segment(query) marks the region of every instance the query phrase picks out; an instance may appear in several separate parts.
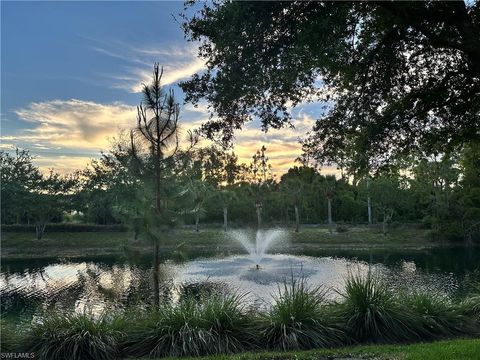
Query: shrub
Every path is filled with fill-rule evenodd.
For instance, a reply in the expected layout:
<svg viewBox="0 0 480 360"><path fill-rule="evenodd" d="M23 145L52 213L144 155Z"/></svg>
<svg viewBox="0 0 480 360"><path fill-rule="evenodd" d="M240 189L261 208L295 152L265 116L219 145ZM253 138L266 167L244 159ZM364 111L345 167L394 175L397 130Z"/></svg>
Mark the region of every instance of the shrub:
<svg viewBox="0 0 480 360"><path fill-rule="evenodd" d="M480 269L476 269L466 275L460 286L460 291L465 297L459 303L458 307L462 314L466 315L472 319L480 326Z"/></svg>
<svg viewBox="0 0 480 360"><path fill-rule="evenodd" d="M224 296L215 295L198 301L194 299L186 299L173 306L169 305L163 306L156 310L145 313L141 319L137 320L136 326L128 335L129 341L126 345L127 352L132 355L156 357L169 356L197 356L240 352L251 348L251 344L256 339L252 330L252 322L241 306L243 295L229 294Z"/></svg>
<svg viewBox="0 0 480 360"><path fill-rule="evenodd" d="M480 326L480 294L476 294L474 295L470 295L460 303L458 307L460 312L464 315L470 317L470 320L471 319L476 322L477 326Z"/></svg>
<svg viewBox="0 0 480 360"><path fill-rule="evenodd" d="M344 233L349 231L349 228L345 225L337 225L336 228L336 232L339 233Z"/></svg>
<svg viewBox="0 0 480 360"><path fill-rule="evenodd" d="M421 326L418 330L420 336L424 339L431 339L468 334L474 332L474 325L472 321L466 317L458 307L453 305L446 297L437 294L425 293L415 293L401 298L404 302L414 313L418 315L421 321Z"/></svg>
<svg viewBox="0 0 480 360"><path fill-rule="evenodd" d="M29 351L35 352L36 356L40 359L56 360L56 359L89 360L108 360L117 358L119 354L119 347L118 345L123 333L118 330L106 316L95 319L86 314L71 314L55 313L45 317L38 323L34 325L27 337L26 342Z"/></svg>
<svg viewBox="0 0 480 360"><path fill-rule="evenodd" d="M343 320L347 334L352 338L358 341L365 342L392 342L408 340L416 338L418 334L417 330L420 325L418 317L398 302L393 293L378 277L374 276L369 272L366 276L356 275L351 275L347 278L344 292L340 293L345 301L338 304L336 309Z"/></svg>
<svg viewBox="0 0 480 360"><path fill-rule="evenodd" d="M286 350L308 349L338 345L344 340L344 333L339 328L332 313L328 309L325 299L326 292L319 287L310 287L306 286L304 279L296 280L292 279L291 284L284 283L282 292L279 288L279 293L272 308L261 316L262 325L261 330L262 344L269 349Z"/></svg>
<svg viewBox="0 0 480 360"><path fill-rule="evenodd" d="M5 318L0 318L0 353L9 352L14 352L18 347L20 340L20 336L18 327L14 325L11 321L6 320Z"/></svg>

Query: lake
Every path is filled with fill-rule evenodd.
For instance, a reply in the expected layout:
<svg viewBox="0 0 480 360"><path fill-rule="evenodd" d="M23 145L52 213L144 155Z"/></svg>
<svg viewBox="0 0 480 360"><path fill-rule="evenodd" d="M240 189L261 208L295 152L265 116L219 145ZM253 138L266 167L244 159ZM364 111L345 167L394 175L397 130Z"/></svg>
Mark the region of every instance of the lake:
<svg viewBox="0 0 480 360"><path fill-rule="evenodd" d="M245 300L255 306L268 306L282 283L293 278L303 278L312 286L322 286L329 290L329 296L333 299L339 297L344 285L345 278L350 274L374 272L399 290L420 289L439 292L448 296L455 294L466 275L479 267L480 255L476 248L470 249L457 247L407 251L377 250L366 251L320 250L296 251L290 254L272 251L264 256L257 270L256 263L249 255L218 250L190 254L186 260L181 262L165 258L160 268L161 301L174 302L183 296L197 294L203 291L218 292L233 290L249 293ZM12 261L2 261L0 281L1 303L2 316L28 318L55 309L64 309L70 311L88 311L99 313L106 309L143 305L150 302L152 283L151 257L124 257L68 260L64 259Z"/></svg>

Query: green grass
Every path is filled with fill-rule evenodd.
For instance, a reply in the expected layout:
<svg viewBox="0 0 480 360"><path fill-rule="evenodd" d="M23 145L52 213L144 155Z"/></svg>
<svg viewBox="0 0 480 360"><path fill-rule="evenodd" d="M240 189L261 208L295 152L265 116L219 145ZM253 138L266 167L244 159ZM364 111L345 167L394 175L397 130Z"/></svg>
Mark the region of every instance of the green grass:
<svg viewBox="0 0 480 360"><path fill-rule="evenodd" d="M143 254L151 254L151 244L147 241L138 240L134 242L132 232L72 232L64 233L56 232L48 233L48 228L43 240L35 240L35 233L2 233L2 259L59 258L122 256L126 253ZM346 232L330 234L326 228L306 228L297 233L292 230L287 230L290 248L293 252L297 249L337 249L364 250L372 248L377 249L419 249L432 247L443 244L432 242L429 237L427 230L415 229L393 229L386 237L377 229L362 227L353 227ZM207 251L241 251L240 247L220 229L206 228L197 233L187 229L178 229L170 234L166 234L162 240L161 252L173 254L179 244L183 244L183 248L188 252Z"/></svg>
<svg viewBox="0 0 480 360"><path fill-rule="evenodd" d="M323 349L306 351L284 352L269 352L247 353L232 355L215 356L202 358L204 360L320 360L349 359L408 360L474 360L479 358L480 350L480 339L459 339L455 340L451 340L428 343L421 343L406 345L367 345L347 347L335 349ZM182 360L191 360L199 358L185 358ZM172 357L167 360L173 360Z"/></svg>

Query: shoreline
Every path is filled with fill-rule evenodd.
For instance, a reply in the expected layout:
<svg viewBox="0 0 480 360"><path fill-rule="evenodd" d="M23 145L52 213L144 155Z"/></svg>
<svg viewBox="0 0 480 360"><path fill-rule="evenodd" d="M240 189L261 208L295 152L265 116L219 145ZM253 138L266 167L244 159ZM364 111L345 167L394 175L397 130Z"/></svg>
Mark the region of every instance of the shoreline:
<svg viewBox="0 0 480 360"><path fill-rule="evenodd" d="M144 240L133 240L133 234L129 232L57 232L47 233L42 240L36 240L33 234L25 232L2 232L1 257L2 261L16 261L29 260L99 258L111 257L113 258L135 256L139 257L151 255L152 244ZM352 251L362 253L381 251L408 251L419 252L437 248L462 248L464 243L458 243L442 241L432 241L429 237L429 231L422 229L393 229L385 236L375 229L370 229L363 227L352 227L346 232L329 234L327 229L317 228L304 228L300 233L296 233L291 230L286 230L284 242L273 248L273 252L299 254L312 251L340 251ZM189 254L209 256L244 254L243 248L239 245L223 230L207 228L197 232L181 229L166 235L163 242L160 246L160 254L170 256L178 252ZM474 249L479 248L477 243Z"/></svg>

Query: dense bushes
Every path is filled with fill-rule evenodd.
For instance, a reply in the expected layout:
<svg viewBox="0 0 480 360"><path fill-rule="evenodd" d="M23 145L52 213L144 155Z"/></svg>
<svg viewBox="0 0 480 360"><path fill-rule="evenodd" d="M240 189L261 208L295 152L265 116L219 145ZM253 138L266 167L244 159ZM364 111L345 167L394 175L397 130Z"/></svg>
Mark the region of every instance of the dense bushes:
<svg viewBox="0 0 480 360"><path fill-rule="evenodd" d="M195 356L231 353L260 349L272 349L283 350L338 346L351 343L398 342L440 339L456 336L474 336L480 333L480 297L472 294L456 302L435 294L415 293L396 293L379 279L371 274L364 276L353 276L349 277L338 301L328 300L325 291L320 288L310 287L302 280L293 280L288 284L284 284L271 307L265 310L244 307L244 296L235 294L218 295L206 294L200 297L181 298L175 305L168 304L155 309L134 309L115 316L101 316L95 319L85 314L52 314L38 320L14 346L9 339L8 350L33 351L39 359L111 359L128 356L132 357ZM2 322L2 330L7 326Z"/></svg>

